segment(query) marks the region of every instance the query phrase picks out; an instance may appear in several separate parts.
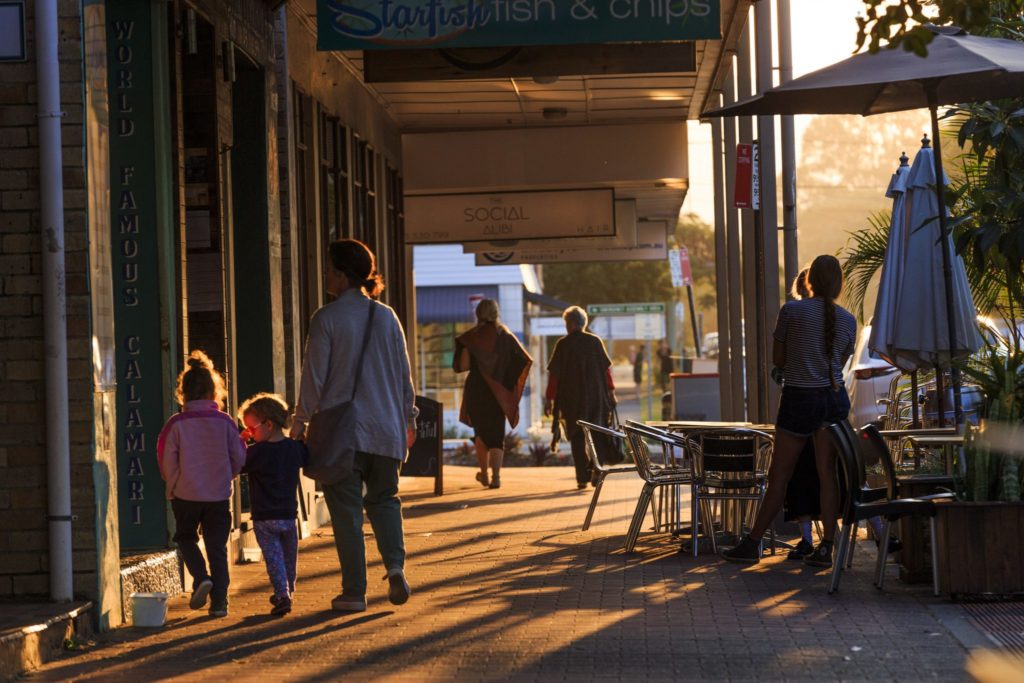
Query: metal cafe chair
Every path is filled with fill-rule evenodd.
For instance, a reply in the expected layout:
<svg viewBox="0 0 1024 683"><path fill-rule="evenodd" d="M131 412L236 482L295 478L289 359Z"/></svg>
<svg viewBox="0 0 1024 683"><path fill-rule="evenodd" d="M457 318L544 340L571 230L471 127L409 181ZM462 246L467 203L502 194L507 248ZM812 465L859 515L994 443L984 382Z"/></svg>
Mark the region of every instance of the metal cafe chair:
<svg viewBox="0 0 1024 683"><path fill-rule="evenodd" d="M723 506L731 502L749 502L757 505L745 505L745 514L740 513L734 518L738 523L737 534L742 535L744 521L750 521L764 497L767 485L767 476L774 440L770 434L757 430L745 428L730 428L726 429L710 429L691 432L685 437L692 460L697 493L704 508L708 527L712 529L711 501L721 501ZM775 549L774 529L770 528L770 548ZM717 553L715 534L711 532L712 550Z"/></svg>
<svg viewBox="0 0 1024 683"><path fill-rule="evenodd" d="M932 540L933 595L939 595L934 498L893 499L889 491L889 484L883 488L870 488L866 486L865 443L871 443L873 448L879 447L869 432L857 434L846 420L829 425L828 430L836 446L837 462L845 477L846 489L846 501L842 514L842 523L837 544L829 593L834 593L838 588L842 573L846 568L859 522L880 515L885 521L876 567L877 578L874 584L881 589L883 585L885 562L887 558L887 543L891 522L907 515L919 515L930 517Z"/></svg>
<svg viewBox="0 0 1024 683"><path fill-rule="evenodd" d="M691 527L695 557L697 552L698 519L697 510L698 499L693 488L694 481L693 472L687 457L676 458L676 450L684 448L684 443L678 438L668 433L630 421L622 426L631 446L638 473L644 482L629 528L624 548L626 552L632 552L648 507L652 502L655 491L669 486L674 493L680 486L690 486L693 494L691 501ZM661 448L664 458L662 463L656 463L651 459L650 443L658 444ZM674 506L670 505L668 515L676 523Z"/></svg>
<svg viewBox="0 0 1024 683"><path fill-rule="evenodd" d="M692 476L692 464L685 449L685 441L679 433L639 421L627 420L625 421L637 429L660 439L656 439L661 454L660 463L654 463L660 467L668 466L690 471ZM679 498L676 494L677 488L663 488L658 489L659 494L652 508L655 522L655 529L659 530L664 526L670 526L675 531L679 531ZM666 492L670 494L670 504L666 505L664 500ZM663 511L666 519L663 526L662 522Z"/></svg>
<svg viewBox="0 0 1024 683"><path fill-rule="evenodd" d="M589 529L605 479L608 475L622 473L637 473L637 466L632 462L612 465L605 462L602 454L602 450L597 444L600 439L621 441L625 448L628 457L632 456L628 440L625 434L619 431L582 420L576 422L584 431L586 453L595 474L594 491L582 528L583 532Z"/></svg>

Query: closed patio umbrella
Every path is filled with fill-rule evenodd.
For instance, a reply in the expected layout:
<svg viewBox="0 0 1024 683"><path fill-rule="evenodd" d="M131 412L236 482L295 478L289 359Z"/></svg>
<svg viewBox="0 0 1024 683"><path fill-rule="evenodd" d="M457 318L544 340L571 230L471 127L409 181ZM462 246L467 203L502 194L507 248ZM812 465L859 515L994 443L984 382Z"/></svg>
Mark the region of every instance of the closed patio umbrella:
<svg viewBox="0 0 1024 683"><path fill-rule="evenodd" d="M920 149L909 172L902 179L904 191L900 209L905 250L903 256L901 285L896 292L896 304L885 350L891 353L899 368L910 371L925 367L951 368L951 360L961 359L977 351L983 343L976 322L977 317L962 258L954 254L950 262L954 334L951 338L944 284L942 250L951 250L951 239L947 234L942 241L937 240L935 226L939 211L934 190L935 176L932 148L925 146Z"/></svg>
<svg viewBox="0 0 1024 683"><path fill-rule="evenodd" d="M906 256L906 245L907 233L903 218L904 196L906 175L910 172L909 158L904 153L900 158L900 165L890 180L885 196L893 200L889 233L877 294L868 346L894 365L903 370L907 369L897 357L892 344L892 336L899 294L901 290Z"/></svg>
<svg viewBox="0 0 1024 683"><path fill-rule="evenodd" d="M758 96L705 113L705 117L787 114L873 114L927 107L930 111L935 152L932 156L935 178L943 178L937 111L939 105L1018 96L1024 92L1024 43L1002 39L971 36L958 27L928 26L935 35L924 58L901 49L885 49L874 54L862 53L764 92ZM941 252L943 265L942 287L944 291L948 340L957 339L951 244L943 239ZM955 420L962 424L959 371L954 365L953 372ZM937 195L936 206L944 206L944 183L936 183L933 190ZM947 232L945 212L940 212L936 237Z"/></svg>

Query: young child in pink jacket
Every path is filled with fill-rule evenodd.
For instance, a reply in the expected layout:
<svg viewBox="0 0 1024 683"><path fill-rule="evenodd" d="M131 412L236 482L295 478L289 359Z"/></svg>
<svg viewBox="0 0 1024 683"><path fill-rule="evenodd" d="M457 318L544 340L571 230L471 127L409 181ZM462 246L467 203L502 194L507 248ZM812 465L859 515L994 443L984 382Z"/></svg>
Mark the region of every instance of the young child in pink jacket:
<svg viewBox="0 0 1024 683"><path fill-rule="evenodd" d="M245 465L246 451L235 420L221 410L226 393L223 379L204 352L195 349L189 356L186 369L179 375L176 396L183 410L170 418L161 431L157 443L158 462L176 522L175 540L179 553L194 580L190 608L201 609L211 597L210 616L220 617L227 616L229 578L227 543L232 524L230 506L233 480ZM198 532L201 528L209 563L209 568L198 546Z"/></svg>

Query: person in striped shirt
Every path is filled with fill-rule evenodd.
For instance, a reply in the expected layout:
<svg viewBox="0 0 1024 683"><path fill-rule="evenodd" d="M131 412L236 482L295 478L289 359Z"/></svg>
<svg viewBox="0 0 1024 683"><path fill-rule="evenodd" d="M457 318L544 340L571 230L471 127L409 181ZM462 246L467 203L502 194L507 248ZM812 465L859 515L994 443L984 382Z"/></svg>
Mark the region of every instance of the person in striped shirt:
<svg viewBox="0 0 1024 683"><path fill-rule="evenodd" d="M773 363L782 368L785 381L776 421L776 434L767 490L749 534L735 547L723 551L722 556L729 561L753 564L759 562L761 537L783 504L788 483L806 442L813 438L820 488L822 539L813 552L804 557L804 562L813 566L830 567L832 562L832 550L838 511L838 488L835 476L835 448L825 429L829 424L846 419L851 404L842 379L842 367L853 351L856 334L856 322L853 315L835 303L842 289L842 269L837 259L830 255L820 255L812 262L808 275L811 297L785 303L779 313L774 333Z"/></svg>

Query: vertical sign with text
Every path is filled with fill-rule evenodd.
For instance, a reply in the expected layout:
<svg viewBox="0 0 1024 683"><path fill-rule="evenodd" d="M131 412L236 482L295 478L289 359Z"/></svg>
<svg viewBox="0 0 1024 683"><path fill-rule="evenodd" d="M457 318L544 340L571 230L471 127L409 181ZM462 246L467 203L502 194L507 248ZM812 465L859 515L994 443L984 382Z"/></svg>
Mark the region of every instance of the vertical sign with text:
<svg viewBox="0 0 1024 683"><path fill-rule="evenodd" d="M117 386L117 475L120 541L122 550L167 546L166 505L163 483L156 463L156 440L164 420L158 238L156 230L156 170L153 104L153 61L150 14L153 8L163 11L159 5L123 0L109 0L106 4L110 110L111 236L115 315Z"/></svg>
<svg viewBox="0 0 1024 683"><path fill-rule="evenodd" d="M734 184L734 207L739 208L752 208L753 166L753 144L738 144L736 151L736 162Z"/></svg>

